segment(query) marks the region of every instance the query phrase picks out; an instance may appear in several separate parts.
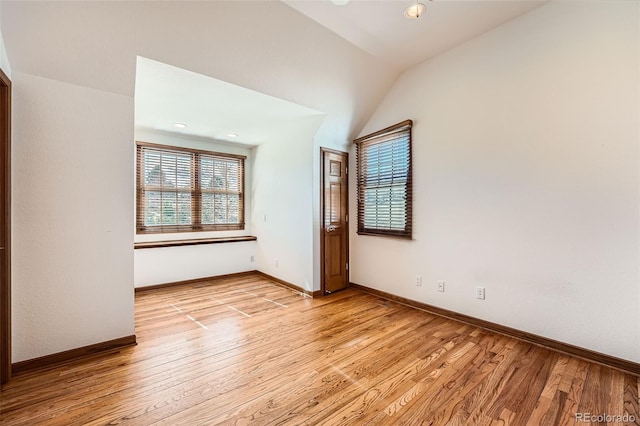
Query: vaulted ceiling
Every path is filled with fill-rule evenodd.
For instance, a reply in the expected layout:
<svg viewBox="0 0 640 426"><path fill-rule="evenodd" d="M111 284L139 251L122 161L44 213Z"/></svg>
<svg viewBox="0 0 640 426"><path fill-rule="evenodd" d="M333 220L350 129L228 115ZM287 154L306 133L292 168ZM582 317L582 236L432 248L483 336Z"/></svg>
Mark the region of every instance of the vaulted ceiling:
<svg viewBox="0 0 640 426"><path fill-rule="evenodd" d="M362 49L381 61L401 71L411 67L531 10L544 4L547 0L501 0L495 1L479 0L471 1L449 0L419 0L427 7L424 13L419 19L409 20L404 15L405 8L417 2L409 0L386 0L382 1L360 0L309 1L299 0L281 0L289 5Z"/></svg>
<svg viewBox="0 0 640 426"><path fill-rule="evenodd" d="M322 140L348 141L362 126L398 75L391 67L381 65L370 55L280 1L211 1L207 2L167 1L150 2L144 1L82 1L43 2L2 1L1 26L12 70L133 97L136 68L136 59L138 55L295 103L328 114L316 137Z"/></svg>
<svg viewBox="0 0 640 426"><path fill-rule="evenodd" d="M136 57L141 56L287 101L326 114L326 118L316 136L319 140L346 143L357 134L402 70L535 7L541 2L519 0L509 1L458 1L444 0L428 2L426 16L413 22L403 17L404 8L413 2L406 0L363 1L353 0L345 6L336 6L327 0L307 1L288 0L246 1L11 1L3 0L0 4L2 30L12 70L133 97L136 78ZM221 103L233 101L226 95L218 98ZM223 132L223 128L210 128L209 133ZM242 107L238 109L237 122L242 120Z"/></svg>

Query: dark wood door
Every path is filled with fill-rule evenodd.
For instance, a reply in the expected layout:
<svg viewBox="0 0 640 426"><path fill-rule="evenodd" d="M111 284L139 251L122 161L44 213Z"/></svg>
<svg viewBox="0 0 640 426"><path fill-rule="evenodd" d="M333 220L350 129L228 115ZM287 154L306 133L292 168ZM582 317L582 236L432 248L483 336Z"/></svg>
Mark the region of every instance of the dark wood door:
<svg viewBox="0 0 640 426"><path fill-rule="evenodd" d="M348 169L348 153L322 149L321 153L322 159L322 188L321 193L322 206L321 231L322 235L321 240L322 264L321 272L322 288L324 294L329 293L346 288L348 284L348 183L347 175Z"/></svg>
<svg viewBox="0 0 640 426"><path fill-rule="evenodd" d="M11 316L10 311L11 303L10 244L10 222L11 168L10 142L11 102L11 83L7 76L0 69L0 163L1 167L0 176L0 385L5 383L11 378Z"/></svg>

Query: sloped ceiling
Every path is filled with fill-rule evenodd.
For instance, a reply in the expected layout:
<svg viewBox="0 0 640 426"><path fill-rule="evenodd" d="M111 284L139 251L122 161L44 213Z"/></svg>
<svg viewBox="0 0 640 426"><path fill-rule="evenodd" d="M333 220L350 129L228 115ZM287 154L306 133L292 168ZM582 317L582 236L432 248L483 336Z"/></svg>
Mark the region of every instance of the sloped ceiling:
<svg viewBox="0 0 640 426"><path fill-rule="evenodd" d="M328 115L316 135L316 140L325 145L347 144L359 131L401 71L544 3L538 0L468 1L441 0L427 2L427 13L419 20L407 20L403 15L404 8L414 2L407 0L351 1L345 6L336 6L328 0L200 1L5 1L0 2L1 26L12 70L129 96L134 94L137 55L301 105ZM222 128L208 129L209 134L223 132Z"/></svg>
<svg viewBox="0 0 640 426"><path fill-rule="evenodd" d="M382 1L360 0L352 0L341 6L337 6L329 1L281 0L372 55L381 61L403 71L455 46L546 3L546 0L440 0L434 1L420 0L427 7L421 19L409 20L404 15L404 10L410 5L415 4L415 0L386 0Z"/></svg>
<svg viewBox="0 0 640 426"><path fill-rule="evenodd" d="M321 141L346 142L356 134L396 78L397 72L390 67L380 64L373 57L322 26L279 1L145 2L82 1L42 2L2 1L1 26L13 72L21 72L129 96L134 96L136 59L138 55L208 76L326 113L327 117L315 138Z"/></svg>
<svg viewBox="0 0 640 426"><path fill-rule="evenodd" d="M254 146L274 141L289 128L293 127L297 121L312 117L322 120L325 116L321 112L209 77L138 56L137 64L135 98L135 124L137 129L158 131L166 133L181 134L202 138ZM179 129L174 126L176 122L186 124L186 128ZM236 136L228 136L229 132Z"/></svg>

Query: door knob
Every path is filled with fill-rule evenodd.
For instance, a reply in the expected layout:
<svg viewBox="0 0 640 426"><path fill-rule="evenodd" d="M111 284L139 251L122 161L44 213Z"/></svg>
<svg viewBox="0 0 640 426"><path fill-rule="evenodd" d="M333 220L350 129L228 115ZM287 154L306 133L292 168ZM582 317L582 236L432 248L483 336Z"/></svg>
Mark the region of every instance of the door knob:
<svg viewBox="0 0 640 426"><path fill-rule="evenodd" d="M330 225L332 226L330 226L326 228L326 232L332 232L336 230L337 229L336 226Z"/></svg>

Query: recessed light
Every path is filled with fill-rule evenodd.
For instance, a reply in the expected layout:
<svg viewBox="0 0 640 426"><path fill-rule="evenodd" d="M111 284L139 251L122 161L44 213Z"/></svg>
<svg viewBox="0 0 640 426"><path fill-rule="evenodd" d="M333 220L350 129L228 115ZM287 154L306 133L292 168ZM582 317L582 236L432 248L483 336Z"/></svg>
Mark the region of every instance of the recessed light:
<svg viewBox="0 0 640 426"><path fill-rule="evenodd" d="M406 17L410 19L417 19L421 17L424 13L426 9L426 7L424 4L416 2L416 3L408 7L405 11L405 17Z"/></svg>
<svg viewBox="0 0 640 426"><path fill-rule="evenodd" d="M177 123L179 122L175 123L174 122L174 127L179 128L184 128L188 127L187 124L183 123Z"/></svg>
<svg viewBox="0 0 640 426"><path fill-rule="evenodd" d="M238 136L238 134L234 133L228 133L227 136L231 138L239 137Z"/></svg>

